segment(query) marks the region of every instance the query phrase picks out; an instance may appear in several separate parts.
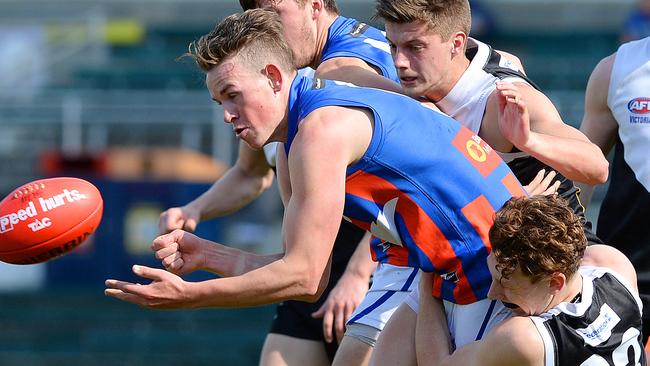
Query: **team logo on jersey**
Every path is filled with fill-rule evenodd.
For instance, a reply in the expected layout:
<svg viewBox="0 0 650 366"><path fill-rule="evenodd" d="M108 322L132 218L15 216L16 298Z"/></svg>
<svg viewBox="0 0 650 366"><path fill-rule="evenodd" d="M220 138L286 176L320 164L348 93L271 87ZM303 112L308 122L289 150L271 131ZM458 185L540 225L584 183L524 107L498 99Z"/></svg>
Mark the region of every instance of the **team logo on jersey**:
<svg viewBox="0 0 650 366"><path fill-rule="evenodd" d="M440 275L440 276L443 280L448 281L455 283L457 283L459 280L457 273L454 271L455 272L451 272Z"/></svg>
<svg viewBox="0 0 650 366"><path fill-rule="evenodd" d="M635 114L646 114L650 112L650 98L644 97L640 97L634 99L629 102L627 107L629 111Z"/></svg>
<svg viewBox="0 0 650 366"><path fill-rule="evenodd" d="M378 213L377 218L370 226L370 232L375 236L385 242L388 242L395 245L403 246L395 221L395 214L398 198L396 197L385 203L383 209Z"/></svg>
<svg viewBox="0 0 650 366"><path fill-rule="evenodd" d="M324 88L326 83L324 79L316 78L316 77L312 79L312 89L315 90L323 89Z"/></svg>
<svg viewBox="0 0 650 366"><path fill-rule="evenodd" d="M451 144L458 149L475 168L485 177L489 175L499 166L502 161L489 145L471 131L465 128L461 128Z"/></svg>
<svg viewBox="0 0 650 366"><path fill-rule="evenodd" d="M466 144L466 148L468 153L472 159L476 160L478 162L483 162L488 159L487 158L487 153L483 147L480 144L473 140L469 140Z"/></svg>
<svg viewBox="0 0 650 366"><path fill-rule="evenodd" d="M650 124L650 116L646 115L650 113L650 98L644 97L639 97L632 100L628 103L628 109L632 114L629 116L631 124Z"/></svg>
<svg viewBox="0 0 650 366"><path fill-rule="evenodd" d="M370 27L366 24L361 22L356 22L349 33L350 37L358 37L364 33Z"/></svg>

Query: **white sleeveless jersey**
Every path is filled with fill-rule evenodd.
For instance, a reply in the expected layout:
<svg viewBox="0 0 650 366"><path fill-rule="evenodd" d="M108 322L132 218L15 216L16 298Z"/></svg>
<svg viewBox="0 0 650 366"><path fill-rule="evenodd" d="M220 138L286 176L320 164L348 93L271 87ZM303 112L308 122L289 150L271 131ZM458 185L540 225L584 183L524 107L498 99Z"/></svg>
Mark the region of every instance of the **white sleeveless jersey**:
<svg viewBox="0 0 650 366"><path fill-rule="evenodd" d="M539 90L537 86L510 61L494 50L490 46L475 39L469 38L466 53L470 63L467 69L449 93L436 104L442 111L455 119L478 135L489 98L496 88L496 82L500 80L516 83L525 83ZM507 163L521 184L528 185L542 168L548 171L552 168L526 153L515 149L515 151L505 152L497 152L502 159ZM570 180L560 174L555 177L562 183L558 189L560 196L567 200L576 214L584 217L584 209L577 196L578 190ZM585 222L585 231L588 241L596 243L602 243L591 230L591 222Z"/></svg>
<svg viewBox="0 0 650 366"><path fill-rule="evenodd" d="M449 93L436 104L442 111L457 120L464 126L476 133L479 132L489 97L496 88L496 82L500 80L512 82L522 82L530 84L529 80L520 72L515 64L495 51L488 45L469 37L466 54L470 61L470 65ZM527 156L528 154L519 152L513 153L507 153L497 152L507 162L519 157Z"/></svg>
<svg viewBox="0 0 650 366"><path fill-rule="evenodd" d="M619 126L618 131L619 137L625 148L624 159L631 169L639 182L650 193L650 165L647 151L647 147L650 142L650 36L641 40L630 42L623 45L618 49L611 74L607 103Z"/></svg>
<svg viewBox="0 0 650 366"><path fill-rule="evenodd" d="M647 364L642 341L641 328L642 323L641 319L642 305L641 300L627 280L606 268L585 266L578 269L583 281L580 301L568 303L561 303L544 314L530 317L543 340L545 353L544 366L595 366L624 365L643 366Z"/></svg>

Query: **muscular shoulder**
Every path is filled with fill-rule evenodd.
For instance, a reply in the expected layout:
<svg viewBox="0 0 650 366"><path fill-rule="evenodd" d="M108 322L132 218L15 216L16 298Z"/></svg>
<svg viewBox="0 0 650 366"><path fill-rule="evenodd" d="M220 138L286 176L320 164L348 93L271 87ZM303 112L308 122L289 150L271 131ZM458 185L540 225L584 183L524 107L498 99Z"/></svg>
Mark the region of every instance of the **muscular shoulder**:
<svg viewBox="0 0 650 366"><path fill-rule="evenodd" d="M616 248L606 245L594 245L587 247L581 265L600 267L607 268L623 276L630 284L636 288L636 282L637 282L635 269L628 258Z"/></svg>
<svg viewBox="0 0 650 366"><path fill-rule="evenodd" d="M344 156L348 164L362 156L371 140L374 120L371 111L363 108L356 108L337 106L326 106L314 110L305 117L301 124L294 143L300 150L309 150L320 149L315 153L325 158L340 154Z"/></svg>
<svg viewBox="0 0 650 366"><path fill-rule="evenodd" d="M589 79L588 87L593 88L601 89L606 92L609 86L610 78L612 69L616 58L616 53L606 57L599 62L593 70Z"/></svg>
<svg viewBox="0 0 650 366"><path fill-rule="evenodd" d="M500 54L501 56L510 61L517 67L519 71L525 75L527 73L525 73L523 65L521 61L518 57L511 53L500 50L496 50L496 52Z"/></svg>
<svg viewBox="0 0 650 366"><path fill-rule="evenodd" d="M533 366L542 365L544 357L544 345L542 340L531 319L527 317L514 317L507 320L491 331L482 342L482 352L483 356L489 365L511 365L524 366L528 365Z"/></svg>

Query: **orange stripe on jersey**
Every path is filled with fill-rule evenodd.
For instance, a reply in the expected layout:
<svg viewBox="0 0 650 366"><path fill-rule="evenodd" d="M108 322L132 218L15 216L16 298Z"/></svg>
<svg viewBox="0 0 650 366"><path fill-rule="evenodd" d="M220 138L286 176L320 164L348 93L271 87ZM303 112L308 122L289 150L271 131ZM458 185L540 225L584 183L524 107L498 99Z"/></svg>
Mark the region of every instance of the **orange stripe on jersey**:
<svg viewBox="0 0 650 366"><path fill-rule="evenodd" d="M513 197L517 197L526 196L527 194L521 186L519 182L513 173L509 172L501 181L502 185L503 184Z"/></svg>
<svg viewBox="0 0 650 366"><path fill-rule="evenodd" d="M459 279L459 281L453 291L455 300L459 304L469 304L473 303L477 301L476 297L470 286L462 267L459 267L456 273Z"/></svg>
<svg viewBox="0 0 650 366"><path fill-rule="evenodd" d="M398 245L391 245L386 252L387 256L388 256L387 263L392 265L405 267L409 267L408 258L408 249Z"/></svg>
<svg viewBox="0 0 650 366"><path fill-rule="evenodd" d="M347 218L348 221L354 225L364 230L369 231L370 227L371 226L367 223L363 221L351 218Z"/></svg>
<svg viewBox="0 0 650 366"><path fill-rule="evenodd" d="M487 248L491 248L488 235L490 229L494 221L494 216L495 212L492 206L483 194L465 206L461 210L466 219L470 222L480 237Z"/></svg>
<svg viewBox="0 0 650 366"><path fill-rule="evenodd" d="M385 179L362 171L358 171L347 179L346 193L351 194L382 205L393 199L398 198L396 210L404 221L410 236L437 269L453 268L460 264L450 244L445 236L427 214L407 195ZM404 250L404 256L409 251Z"/></svg>
<svg viewBox="0 0 650 366"><path fill-rule="evenodd" d="M494 152L492 148L471 131L465 128L461 128L459 132L452 142L452 145L458 149L466 158L480 173L484 177L488 176L499 166L502 161L496 152Z"/></svg>

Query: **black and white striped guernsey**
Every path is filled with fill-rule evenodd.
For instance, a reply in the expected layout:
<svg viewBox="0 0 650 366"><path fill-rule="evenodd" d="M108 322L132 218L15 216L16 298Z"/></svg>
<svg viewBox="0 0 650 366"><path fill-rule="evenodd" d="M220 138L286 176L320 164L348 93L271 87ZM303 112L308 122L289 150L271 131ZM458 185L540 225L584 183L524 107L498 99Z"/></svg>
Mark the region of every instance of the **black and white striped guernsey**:
<svg viewBox="0 0 650 366"><path fill-rule="evenodd" d="M516 65L486 44L469 37L466 55L470 62L469 66L448 94L436 104L443 112L449 115L474 132L478 134L484 117L487 104L489 98L496 88L496 82L502 80L517 83L526 83L540 90L528 77L518 70ZM531 182L542 168L547 171L554 170L542 162L526 153L515 149L509 152L497 152L508 165L520 182L525 185ZM561 197L565 198L578 216L585 217L585 208L581 203L578 196L579 191L572 181L558 173L555 179L561 182L558 193ZM585 233L589 242L594 243L603 243L591 230L591 223L585 220Z"/></svg>
<svg viewBox="0 0 650 366"><path fill-rule="evenodd" d="M581 267L579 272L583 279L582 298L579 302L562 303L542 315L531 317L544 342L545 356L544 366L645 366L647 362L641 338L641 313L642 307L640 298L632 292L630 284L622 277L604 268L592 267Z"/></svg>

